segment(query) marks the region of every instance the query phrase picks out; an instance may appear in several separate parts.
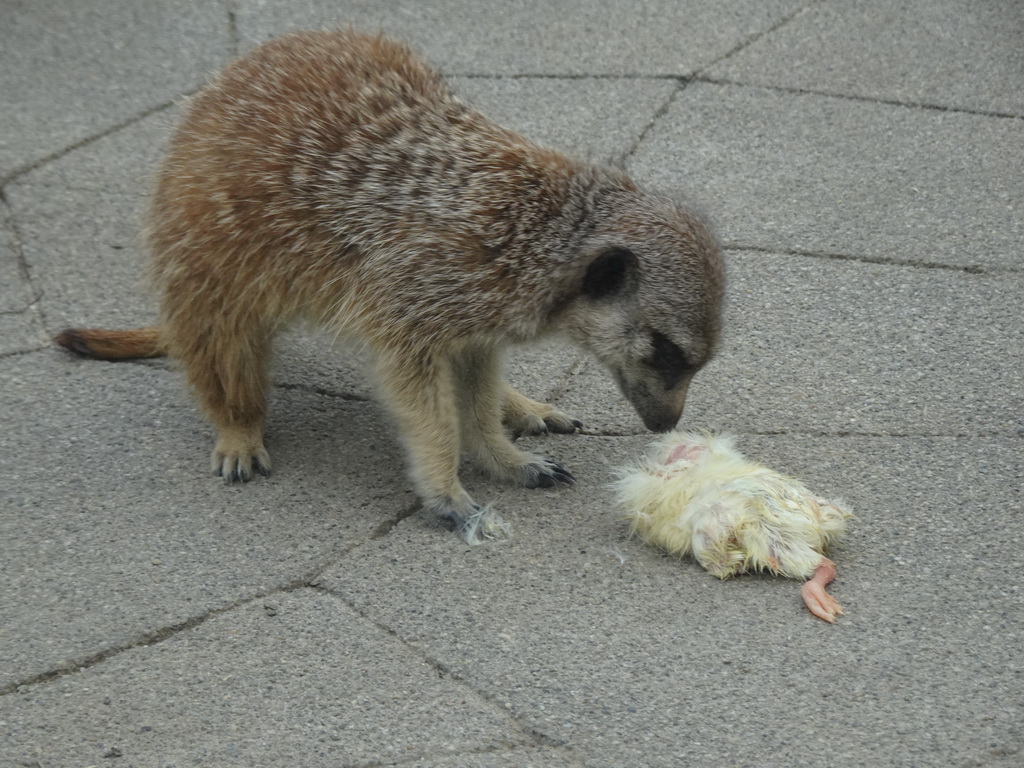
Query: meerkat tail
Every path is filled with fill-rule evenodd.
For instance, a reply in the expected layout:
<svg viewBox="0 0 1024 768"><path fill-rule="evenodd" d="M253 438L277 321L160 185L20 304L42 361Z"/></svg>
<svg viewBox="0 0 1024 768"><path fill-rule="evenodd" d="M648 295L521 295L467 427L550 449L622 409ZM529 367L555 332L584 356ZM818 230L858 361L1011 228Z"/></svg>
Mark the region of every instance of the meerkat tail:
<svg viewBox="0 0 1024 768"><path fill-rule="evenodd" d="M162 357L167 353L159 341L159 329L154 327L140 329L126 330L85 329L66 329L53 338L56 343L82 356L107 360L117 360Z"/></svg>

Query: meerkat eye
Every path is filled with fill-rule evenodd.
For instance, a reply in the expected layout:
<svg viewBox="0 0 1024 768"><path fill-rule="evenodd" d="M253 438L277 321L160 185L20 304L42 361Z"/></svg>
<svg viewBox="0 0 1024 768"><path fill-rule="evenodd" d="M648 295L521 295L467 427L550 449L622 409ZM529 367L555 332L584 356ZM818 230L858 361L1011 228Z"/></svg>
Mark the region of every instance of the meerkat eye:
<svg viewBox="0 0 1024 768"><path fill-rule="evenodd" d="M652 355L644 361L661 379L666 389L671 389L677 386L686 374L690 372L692 368L683 350L658 331L652 331Z"/></svg>
<svg viewBox="0 0 1024 768"><path fill-rule="evenodd" d="M632 252L624 248L612 248L600 254L590 264L583 279L582 289L584 294L595 299L607 297L621 292L629 282L637 264L637 258Z"/></svg>

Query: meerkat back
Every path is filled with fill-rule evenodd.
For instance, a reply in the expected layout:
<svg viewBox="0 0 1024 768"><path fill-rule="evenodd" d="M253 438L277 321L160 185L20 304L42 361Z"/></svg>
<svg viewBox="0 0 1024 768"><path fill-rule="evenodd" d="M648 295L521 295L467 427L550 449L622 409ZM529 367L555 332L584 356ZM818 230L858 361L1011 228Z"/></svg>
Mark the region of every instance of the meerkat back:
<svg viewBox="0 0 1024 768"><path fill-rule="evenodd" d="M352 279L366 280L373 272L355 274L370 253L388 251L390 277L413 236L449 226L456 213L436 199L419 209L409 201L438 197L432 178L442 163L459 163L460 147L450 145L450 112L470 112L456 102L438 74L396 41L349 32L307 32L288 35L265 44L231 64L190 102L185 118L171 140L149 211L146 234L153 256L154 277L164 292L164 325L173 347L175 333L165 327L198 312L206 317L211 307L191 304L206 299L240 323L302 311L341 324L359 320L358 297L347 296Z"/></svg>

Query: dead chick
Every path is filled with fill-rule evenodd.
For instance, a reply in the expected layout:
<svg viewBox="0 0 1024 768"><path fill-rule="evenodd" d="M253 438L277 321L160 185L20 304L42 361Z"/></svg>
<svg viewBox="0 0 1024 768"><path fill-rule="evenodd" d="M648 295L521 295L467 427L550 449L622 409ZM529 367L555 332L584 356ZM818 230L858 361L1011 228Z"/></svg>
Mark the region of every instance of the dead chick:
<svg viewBox="0 0 1024 768"><path fill-rule="evenodd" d="M823 555L824 549L842 533L851 514L841 503L816 497L800 482L746 459L735 447L732 436L673 431L652 445L645 459L637 465L620 469L615 487L620 503L628 510L633 532L650 544L681 556L690 552L705 569L721 579L741 573L762 570L796 579L809 579L802 587L803 602L814 615L831 623L844 612L837 601L824 590L835 576L835 564Z"/></svg>

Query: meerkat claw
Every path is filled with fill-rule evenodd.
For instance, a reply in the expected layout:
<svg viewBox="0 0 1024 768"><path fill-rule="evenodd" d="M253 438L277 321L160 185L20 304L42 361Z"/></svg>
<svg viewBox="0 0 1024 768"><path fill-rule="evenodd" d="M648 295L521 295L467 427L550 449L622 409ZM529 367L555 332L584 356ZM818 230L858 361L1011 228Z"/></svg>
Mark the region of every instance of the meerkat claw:
<svg viewBox="0 0 1024 768"><path fill-rule="evenodd" d="M539 463L527 465L524 469L528 474L524 485L528 488L551 488L560 484L571 485L575 483L575 477L567 470L550 458L545 457Z"/></svg>
<svg viewBox="0 0 1024 768"><path fill-rule="evenodd" d="M242 464L242 460L238 457L230 456L216 457L213 469L213 474L222 478L226 484L244 483L251 479L251 473L247 472Z"/></svg>
<svg viewBox="0 0 1024 768"><path fill-rule="evenodd" d="M574 433L584 425L580 420L570 417L558 411L556 411L544 417L545 432L552 432L562 434L570 434Z"/></svg>
<svg viewBox="0 0 1024 768"><path fill-rule="evenodd" d="M249 482L257 474L267 478L270 474L271 470L269 458L263 450L261 452L251 456L245 455L219 455L215 453L212 464L212 471L215 476L222 477L227 484L244 483Z"/></svg>
<svg viewBox="0 0 1024 768"><path fill-rule="evenodd" d="M575 484L576 479L573 474L559 465L552 462L551 464L553 478L559 483L567 485L571 485Z"/></svg>
<svg viewBox="0 0 1024 768"><path fill-rule="evenodd" d="M569 417L559 412L554 412L544 416L533 414L521 416L512 426L512 433L515 438L526 436L548 435L552 433L561 434L572 434L583 428L583 422L577 419Z"/></svg>

